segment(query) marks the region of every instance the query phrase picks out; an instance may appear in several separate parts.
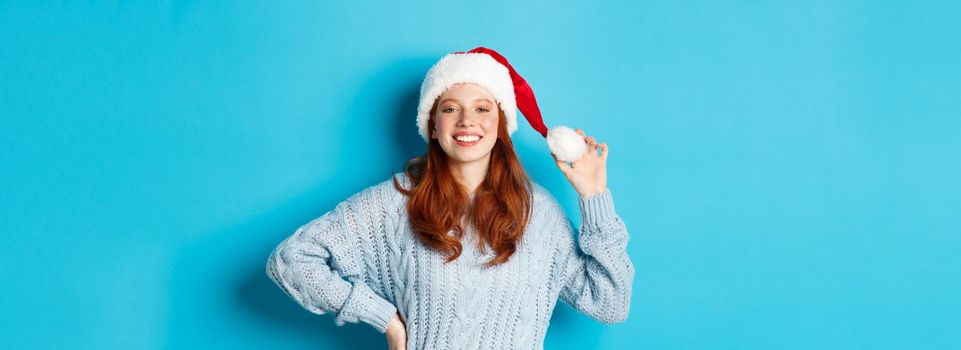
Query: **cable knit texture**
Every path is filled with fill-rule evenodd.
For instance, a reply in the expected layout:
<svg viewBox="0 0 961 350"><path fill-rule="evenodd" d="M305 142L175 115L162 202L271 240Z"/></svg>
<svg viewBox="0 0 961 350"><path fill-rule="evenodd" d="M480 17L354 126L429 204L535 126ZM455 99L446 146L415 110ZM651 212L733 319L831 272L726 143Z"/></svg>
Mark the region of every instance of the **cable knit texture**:
<svg viewBox="0 0 961 350"><path fill-rule="evenodd" d="M317 314L333 313L336 325L363 321L383 333L397 311L406 323L409 349L541 349L552 312L558 299L599 322L608 324L623 322L629 313L634 267L626 251L629 236L625 224L616 213L610 190L578 199L582 222L578 233L554 197L539 184L533 183L533 213L517 251L505 264L487 268L481 265L495 255L492 250L482 253L476 249L473 230L469 229L462 242L464 249L458 260L444 265L444 256L416 239L407 217L405 196L395 189L392 180L388 179L352 195L330 211L300 227L274 249L267 262L267 275L286 293L306 309ZM396 173L401 184L410 189L410 180L402 173Z"/></svg>

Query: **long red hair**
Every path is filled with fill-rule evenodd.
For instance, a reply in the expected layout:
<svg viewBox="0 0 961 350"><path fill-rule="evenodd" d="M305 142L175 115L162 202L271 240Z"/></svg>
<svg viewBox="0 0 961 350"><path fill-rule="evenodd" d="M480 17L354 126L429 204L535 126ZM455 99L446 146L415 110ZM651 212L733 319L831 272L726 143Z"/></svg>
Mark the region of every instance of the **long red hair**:
<svg viewBox="0 0 961 350"><path fill-rule="evenodd" d="M446 263L456 260L463 250L460 240L465 234L466 227L461 226L465 221L474 227L478 235L478 250L485 254L488 246L497 254L484 265L490 267L504 263L516 252L532 211L532 185L516 154L510 137L507 131L505 114L498 106L499 116L497 139L491 151L490 164L484 180L475 192L474 205L470 205L467 189L454 178L447 164L447 156L436 139L431 138L425 155L412 158L405 163L404 172L412 181L411 190L403 188L396 177L392 178L396 189L408 197L407 210L411 225L420 241L432 248L447 255ZM436 100L429 114L428 130L434 130L434 117L437 106Z"/></svg>

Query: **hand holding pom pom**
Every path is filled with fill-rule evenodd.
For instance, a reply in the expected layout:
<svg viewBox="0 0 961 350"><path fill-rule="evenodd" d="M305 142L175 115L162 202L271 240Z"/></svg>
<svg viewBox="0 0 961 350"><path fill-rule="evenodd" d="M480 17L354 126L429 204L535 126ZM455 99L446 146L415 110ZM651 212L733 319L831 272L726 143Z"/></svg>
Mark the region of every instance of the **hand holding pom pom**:
<svg viewBox="0 0 961 350"><path fill-rule="evenodd" d="M606 164L608 149L606 143L597 144L593 137L586 137L581 129L572 130L568 127L560 126L551 129L548 133L547 140L549 148L557 166L572 184L581 197L585 197L601 193L606 190ZM599 156L597 150L601 151Z"/></svg>

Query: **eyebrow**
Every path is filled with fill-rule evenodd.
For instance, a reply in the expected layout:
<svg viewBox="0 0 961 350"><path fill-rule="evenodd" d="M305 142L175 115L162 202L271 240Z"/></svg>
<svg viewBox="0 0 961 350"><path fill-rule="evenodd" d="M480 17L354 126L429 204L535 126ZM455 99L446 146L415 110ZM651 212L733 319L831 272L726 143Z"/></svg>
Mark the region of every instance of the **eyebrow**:
<svg viewBox="0 0 961 350"><path fill-rule="evenodd" d="M493 101L490 100L485 98L480 98L478 99L474 99L474 101L485 101L489 103L493 104ZM444 103L448 101L452 101L456 102L456 100L449 98L443 100L439 103Z"/></svg>

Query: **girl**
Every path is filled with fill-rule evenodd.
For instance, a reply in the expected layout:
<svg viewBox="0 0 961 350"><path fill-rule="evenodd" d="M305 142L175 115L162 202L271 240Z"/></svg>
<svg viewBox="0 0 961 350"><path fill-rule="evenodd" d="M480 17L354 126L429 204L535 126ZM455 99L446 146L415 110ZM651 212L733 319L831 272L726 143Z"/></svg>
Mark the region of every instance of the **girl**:
<svg viewBox="0 0 961 350"><path fill-rule="evenodd" d="M334 313L336 325L361 321L386 334L390 349L463 349L540 349L557 299L603 323L623 322L629 313L634 267L625 249L629 238L625 224L615 211L610 190L606 187L607 146L577 130L578 141L587 145L587 152L569 164L552 153L556 164L578 193L582 224L577 232L554 196L528 178L515 153L510 135L517 129L516 110L519 106L530 124L547 136L534 102L529 86L498 53L486 48L448 54L431 67L422 85L417 121L418 131L427 143L426 155L408 160L403 173L369 187L338 204L334 209L302 226L275 248L267 262L268 277L304 308L317 314Z"/></svg>

